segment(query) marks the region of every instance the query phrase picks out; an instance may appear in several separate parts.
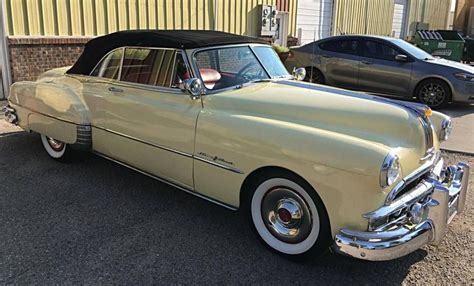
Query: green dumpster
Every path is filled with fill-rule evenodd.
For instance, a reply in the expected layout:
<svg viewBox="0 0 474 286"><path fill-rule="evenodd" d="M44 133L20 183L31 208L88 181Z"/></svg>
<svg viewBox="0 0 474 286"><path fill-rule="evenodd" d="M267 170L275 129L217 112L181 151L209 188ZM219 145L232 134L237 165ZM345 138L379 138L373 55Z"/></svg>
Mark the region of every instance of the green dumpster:
<svg viewBox="0 0 474 286"><path fill-rule="evenodd" d="M438 56L447 59L455 61L461 61L463 57L464 47L464 40L461 36L457 31L447 30L438 30L434 31L424 30L418 30L415 36L415 44L420 48L424 50L434 56Z"/></svg>

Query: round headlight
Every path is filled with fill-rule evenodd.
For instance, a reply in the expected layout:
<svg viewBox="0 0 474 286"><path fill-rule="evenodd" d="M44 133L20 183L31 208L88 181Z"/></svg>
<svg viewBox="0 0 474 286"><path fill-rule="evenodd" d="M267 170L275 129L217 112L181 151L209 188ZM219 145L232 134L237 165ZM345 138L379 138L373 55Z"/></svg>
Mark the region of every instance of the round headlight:
<svg viewBox="0 0 474 286"><path fill-rule="evenodd" d="M447 118L442 121L441 128L439 136L440 137L439 140L442 141L446 141L449 137L451 133L453 128L451 118Z"/></svg>
<svg viewBox="0 0 474 286"><path fill-rule="evenodd" d="M384 160L383 164L382 165L380 176L380 186L382 187L386 187L392 185L401 175L401 169L398 156L392 153L389 153Z"/></svg>

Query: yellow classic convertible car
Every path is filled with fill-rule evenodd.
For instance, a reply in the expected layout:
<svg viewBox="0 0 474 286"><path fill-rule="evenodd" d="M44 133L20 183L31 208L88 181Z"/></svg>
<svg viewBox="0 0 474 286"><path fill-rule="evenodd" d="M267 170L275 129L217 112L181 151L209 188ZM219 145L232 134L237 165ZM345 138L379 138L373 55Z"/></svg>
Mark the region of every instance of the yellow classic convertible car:
<svg viewBox="0 0 474 286"><path fill-rule="evenodd" d="M464 209L470 167L464 163L445 167L439 149L440 142L447 139L452 127L450 118L419 104L397 101L345 90L298 81L288 73L271 46L259 39L212 31L180 31L142 30L115 33L90 40L78 61L72 67L55 69L44 73L34 82L20 82L13 84L5 111L7 120L18 125L27 131L39 133L46 152L54 159L67 160L75 149L87 150L230 209L239 210L267 246L287 257L302 258L318 256L329 249L360 259L380 261L401 257L427 244L439 245L449 222Z"/></svg>

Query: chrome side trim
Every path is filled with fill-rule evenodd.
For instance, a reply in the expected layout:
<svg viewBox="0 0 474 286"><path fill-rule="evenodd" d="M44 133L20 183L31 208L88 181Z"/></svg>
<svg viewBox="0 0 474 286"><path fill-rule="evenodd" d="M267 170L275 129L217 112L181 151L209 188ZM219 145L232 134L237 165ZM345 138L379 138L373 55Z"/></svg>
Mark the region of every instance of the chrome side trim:
<svg viewBox="0 0 474 286"><path fill-rule="evenodd" d="M187 157L192 158L193 156L192 154L174 149L161 145L144 141L135 137L130 136L107 128L97 126L93 126L93 127L113 134L141 143L154 147L167 151L177 154Z"/></svg>
<svg viewBox="0 0 474 286"><path fill-rule="evenodd" d="M187 193L221 206L230 210L236 211L238 208L208 197L192 190L191 187L178 184L157 176L136 168L129 165L125 163L120 161L98 152L93 151L93 153L103 158L111 161L123 166L147 176L166 184L170 185Z"/></svg>
<svg viewBox="0 0 474 286"><path fill-rule="evenodd" d="M234 167L232 167L218 163L214 161L203 158L202 157L194 156L194 159L207 163L214 166L219 167L226 170L239 174L244 174L244 172Z"/></svg>
<svg viewBox="0 0 474 286"><path fill-rule="evenodd" d="M244 174L244 172L234 167L229 166L218 163L201 157L195 156L193 154L185 152L171 148L158 144L147 142L131 136L115 131L103 127L92 125L79 124L69 121L65 120L51 116L24 107L24 108L36 113L61 121L68 123L74 124L78 126L89 126L95 128L121 136L126 138L132 140L154 147L180 155L198 160L232 172L240 174ZM22 107L24 106L18 105Z"/></svg>
<svg viewBox="0 0 474 286"><path fill-rule="evenodd" d="M93 127L128 139L144 144L161 149L167 151L180 155L198 160L212 165L232 172L240 174L244 174L244 172L234 167L226 165L198 156L185 152L174 149L158 144L148 142L125 134L102 127L95 126Z"/></svg>

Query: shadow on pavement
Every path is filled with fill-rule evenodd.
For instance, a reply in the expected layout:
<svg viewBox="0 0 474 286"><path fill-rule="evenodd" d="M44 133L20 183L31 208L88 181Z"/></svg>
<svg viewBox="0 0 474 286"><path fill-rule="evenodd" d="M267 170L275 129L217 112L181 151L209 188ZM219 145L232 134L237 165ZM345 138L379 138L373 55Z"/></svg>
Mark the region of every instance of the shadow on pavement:
<svg viewBox="0 0 474 286"><path fill-rule="evenodd" d="M448 115L454 118L458 117L462 117L462 116L474 113L474 104L456 103L452 103L443 109L437 110Z"/></svg>
<svg viewBox="0 0 474 286"><path fill-rule="evenodd" d="M427 252L420 250L398 260L374 263L361 261L333 254L329 254L318 260L300 263L289 261L270 251L262 245L238 214L185 193L128 169L88 153L80 154L83 159L71 164L61 164L47 157L36 134L23 133L17 136L0 136L0 219L1 223L0 240L0 283L27 283L124 283L145 284L159 283L268 284L284 283L303 284L400 284L414 264L424 259Z"/></svg>

